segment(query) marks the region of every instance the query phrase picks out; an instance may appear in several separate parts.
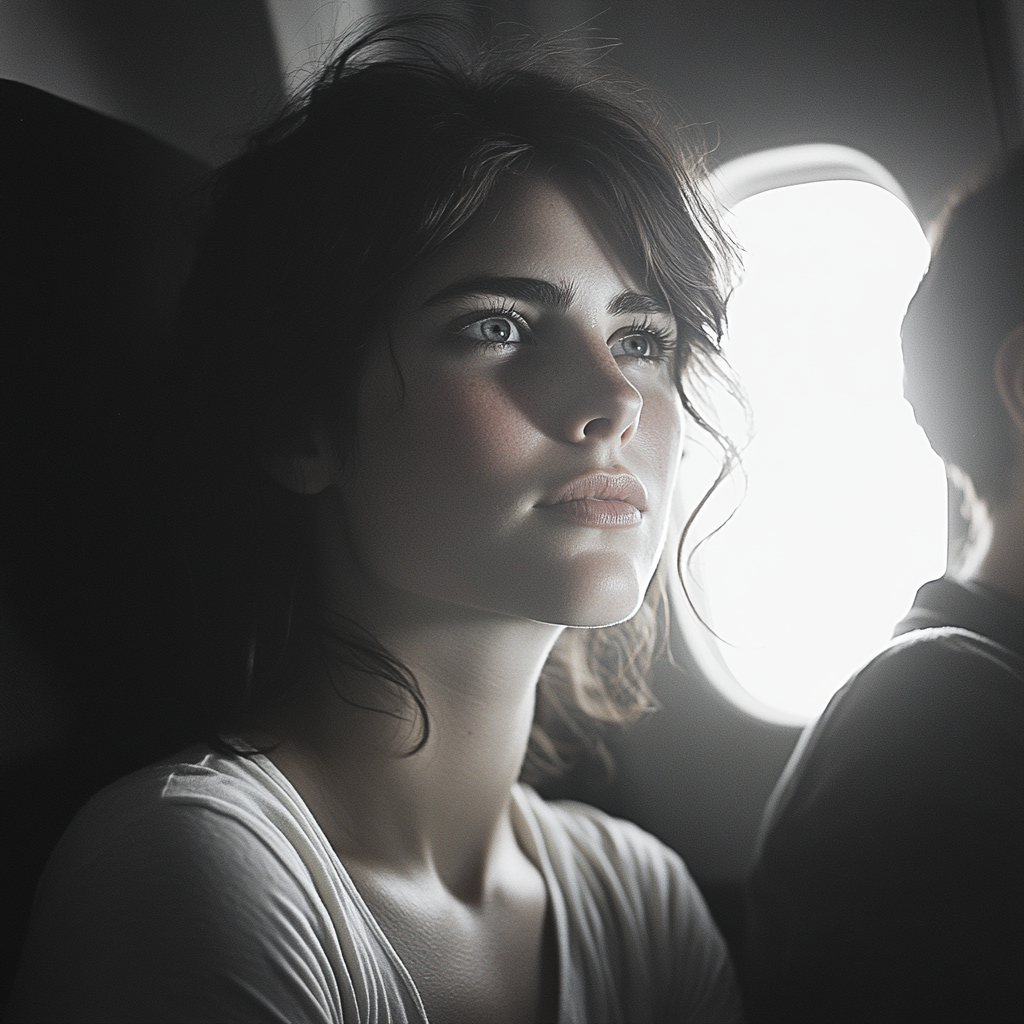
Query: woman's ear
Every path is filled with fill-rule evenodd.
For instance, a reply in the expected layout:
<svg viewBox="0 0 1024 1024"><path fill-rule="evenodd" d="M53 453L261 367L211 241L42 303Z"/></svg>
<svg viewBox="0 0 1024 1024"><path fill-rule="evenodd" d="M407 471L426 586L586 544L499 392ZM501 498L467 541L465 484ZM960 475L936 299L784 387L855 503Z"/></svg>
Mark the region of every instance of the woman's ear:
<svg viewBox="0 0 1024 1024"><path fill-rule="evenodd" d="M994 363L994 373L995 383L1005 408L1016 426L1019 435L1024 439L1024 324L1020 324L1007 335L997 352Z"/></svg>
<svg viewBox="0 0 1024 1024"><path fill-rule="evenodd" d="M286 489L299 494L311 495L320 493L333 483L341 471L342 463L325 432L312 426L303 440L288 449L283 447L266 451L262 457L265 470Z"/></svg>

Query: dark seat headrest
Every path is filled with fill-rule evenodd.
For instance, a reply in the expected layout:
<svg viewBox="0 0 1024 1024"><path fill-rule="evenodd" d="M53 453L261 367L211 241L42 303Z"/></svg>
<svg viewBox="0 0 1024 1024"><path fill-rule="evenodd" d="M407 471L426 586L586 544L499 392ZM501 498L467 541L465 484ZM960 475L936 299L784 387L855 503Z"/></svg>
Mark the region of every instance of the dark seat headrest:
<svg viewBox="0 0 1024 1024"><path fill-rule="evenodd" d="M163 357L177 294L190 265L200 209L198 188L210 171L205 165L145 132L78 105L17 82L0 79L0 127L5 155L0 163L0 223L6 259L4 307L5 332L52 337L55 330L95 328L105 336L116 330L127 358L144 366Z"/></svg>
<svg viewBox="0 0 1024 1024"><path fill-rule="evenodd" d="M117 694L118 675L144 669L147 624L139 595L153 603L150 625L162 602L158 577L166 574L168 548L135 470L145 458L146 416L169 351L175 303L191 264L208 167L140 130L24 84L0 80L0 235L3 253L0 305L0 571L6 643L26 645L46 663L40 670L84 706L97 695L84 696L103 672L109 693Z"/></svg>

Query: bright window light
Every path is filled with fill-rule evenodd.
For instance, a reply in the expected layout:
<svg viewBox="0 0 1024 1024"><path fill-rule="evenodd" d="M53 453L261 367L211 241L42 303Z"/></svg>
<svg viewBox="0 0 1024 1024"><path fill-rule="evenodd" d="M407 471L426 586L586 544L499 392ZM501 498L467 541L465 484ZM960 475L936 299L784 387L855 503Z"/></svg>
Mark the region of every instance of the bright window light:
<svg viewBox="0 0 1024 1024"><path fill-rule="evenodd" d="M815 181L763 192L738 203L730 217L733 233L746 253L744 279L731 300L727 352L747 391L754 410L755 436L744 457L749 484L731 521L701 546L695 563L703 615L725 643L711 641L725 667L752 697L774 709L805 718L816 715L853 671L884 646L920 584L944 572L946 545L946 490L943 470L903 398L899 327L907 305L928 263L928 246L916 218L894 194L865 181ZM704 535L736 505L742 487L733 479L698 522L695 534Z"/></svg>

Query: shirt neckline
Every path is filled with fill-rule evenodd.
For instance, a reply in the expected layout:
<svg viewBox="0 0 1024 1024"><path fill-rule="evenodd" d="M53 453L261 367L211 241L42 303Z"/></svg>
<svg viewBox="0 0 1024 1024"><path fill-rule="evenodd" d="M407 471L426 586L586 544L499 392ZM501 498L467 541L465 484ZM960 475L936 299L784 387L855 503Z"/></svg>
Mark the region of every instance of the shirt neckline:
<svg viewBox="0 0 1024 1024"><path fill-rule="evenodd" d="M413 978L356 886L347 870L302 797L281 770L264 753L252 752L242 756L265 774L284 793L315 838L323 854L366 924L385 952L401 980L413 997L416 1008L424 1024L430 1023L420 994ZM523 786L516 782L511 789L510 815L514 834L523 852L541 873L546 889L549 907L554 917L558 961L559 991L558 1021L563 1022L569 960L567 909L547 850L543 842L542 830L530 797ZM227 743L245 746L238 738L225 736ZM534 795L534 800L542 799Z"/></svg>

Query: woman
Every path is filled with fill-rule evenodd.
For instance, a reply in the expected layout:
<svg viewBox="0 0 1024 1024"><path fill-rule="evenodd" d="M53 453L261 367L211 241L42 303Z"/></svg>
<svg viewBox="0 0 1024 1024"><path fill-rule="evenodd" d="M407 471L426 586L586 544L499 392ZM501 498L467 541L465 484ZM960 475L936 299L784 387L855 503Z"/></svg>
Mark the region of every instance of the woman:
<svg viewBox="0 0 1024 1024"><path fill-rule="evenodd" d="M581 718L629 719L647 706L643 680L660 602L656 572L665 544L686 411L707 427L683 383L718 368L728 247L697 192L687 159L630 97L539 48L463 53L438 25L400 22L367 35L339 54L308 93L219 175L206 240L181 307L184 354L169 418L182 531L207 636L208 717L218 738L127 778L95 797L61 841L41 886L15 1004L14 1020L421 1021L734 1021L740 1016L728 955L679 857L640 830L580 805L549 805L516 780L558 760Z"/></svg>

